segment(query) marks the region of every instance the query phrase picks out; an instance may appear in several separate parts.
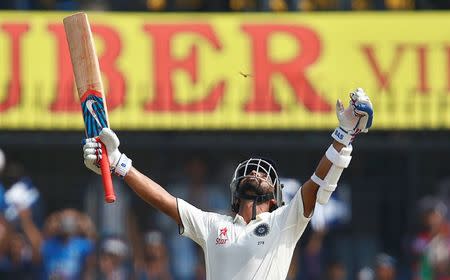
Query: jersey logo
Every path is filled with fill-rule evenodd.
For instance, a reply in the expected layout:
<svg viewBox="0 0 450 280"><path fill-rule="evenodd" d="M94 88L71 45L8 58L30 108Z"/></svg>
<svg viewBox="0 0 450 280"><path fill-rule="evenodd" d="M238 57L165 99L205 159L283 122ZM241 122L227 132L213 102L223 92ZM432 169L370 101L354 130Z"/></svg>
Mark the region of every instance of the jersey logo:
<svg viewBox="0 0 450 280"><path fill-rule="evenodd" d="M260 237L266 236L269 233L270 229L269 225L266 223L262 223L255 228L254 233L256 235Z"/></svg>
<svg viewBox="0 0 450 280"><path fill-rule="evenodd" d="M222 227L219 227L218 230L218 237L216 239L216 245L221 245L226 244L226 243L228 240L228 236L227 234L228 230L226 226Z"/></svg>

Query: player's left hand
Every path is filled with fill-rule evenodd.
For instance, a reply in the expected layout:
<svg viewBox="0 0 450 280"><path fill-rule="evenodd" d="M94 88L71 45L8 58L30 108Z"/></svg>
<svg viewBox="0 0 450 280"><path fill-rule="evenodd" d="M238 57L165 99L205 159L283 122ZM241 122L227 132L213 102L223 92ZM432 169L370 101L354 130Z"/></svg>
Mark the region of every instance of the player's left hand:
<svg viewBox="0 0 450 280"><path fill-rule="evenodd" d="M356 90L350 93L350 98L349 107L345 108L340 100L337 101L336 106L336 112L339 123L339 127L333 132L332 137L337 141L347 146L351 144L357 134L361 133L366 133L372 125L373 113L373 107L371 101L362 88L357 88Z"/></svg>

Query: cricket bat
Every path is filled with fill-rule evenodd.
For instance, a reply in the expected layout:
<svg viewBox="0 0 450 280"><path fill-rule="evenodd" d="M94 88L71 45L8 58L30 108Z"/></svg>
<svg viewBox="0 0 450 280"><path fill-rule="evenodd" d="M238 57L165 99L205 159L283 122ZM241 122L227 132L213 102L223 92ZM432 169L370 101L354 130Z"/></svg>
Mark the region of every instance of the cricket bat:
<svg viewBox="0 0 450 280"><path fill-rule="evenodd" d="M77 90L80 100L85 127L86 136L89 138L97 137L102 129L109 126L106 103L99 64L91 30L86 13L77 13L67 17L63 20L65 31L70 53ZM100 164L105 195L105 201L112 204L116 199L111 178L110 167L106 147L101 141L102 157Z"/></svg>

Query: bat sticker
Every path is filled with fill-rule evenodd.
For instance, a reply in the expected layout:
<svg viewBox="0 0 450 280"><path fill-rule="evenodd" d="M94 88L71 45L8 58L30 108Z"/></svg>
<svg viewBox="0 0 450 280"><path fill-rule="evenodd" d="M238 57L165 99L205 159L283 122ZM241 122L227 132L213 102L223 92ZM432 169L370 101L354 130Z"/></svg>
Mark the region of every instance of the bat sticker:
<svg viewBox="0 0 450 280"><path fill-rule="evenodd" d="M81 97L83 116L86 128L86 132L88 137L93 137L98 136L102 128L108 127L106 119L106 114L104 106L104 102L101 93L93 90L89 90Z"/></svg>

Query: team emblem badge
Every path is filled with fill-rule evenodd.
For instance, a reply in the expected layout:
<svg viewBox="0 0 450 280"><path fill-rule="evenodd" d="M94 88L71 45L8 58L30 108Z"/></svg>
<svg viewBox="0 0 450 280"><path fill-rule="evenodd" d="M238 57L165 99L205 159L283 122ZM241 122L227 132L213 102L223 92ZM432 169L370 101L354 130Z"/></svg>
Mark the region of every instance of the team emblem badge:
<svg viewBox="0 0 450 280"><path fill-rule="evenodd" d="M270 230L269 225L266 223L262 223L255 228L254 233L256 235L260 237L264 236L268 234Z"/></svg>

